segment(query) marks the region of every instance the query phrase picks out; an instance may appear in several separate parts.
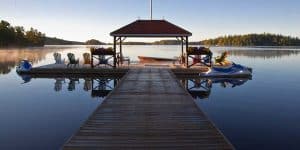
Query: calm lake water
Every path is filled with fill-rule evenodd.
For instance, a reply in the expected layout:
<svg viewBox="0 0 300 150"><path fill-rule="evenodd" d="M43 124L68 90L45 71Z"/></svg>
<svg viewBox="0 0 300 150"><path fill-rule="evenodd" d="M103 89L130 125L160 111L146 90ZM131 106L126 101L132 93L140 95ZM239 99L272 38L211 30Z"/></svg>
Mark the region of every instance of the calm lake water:
<svg viewBox="0 0 300 150"><path fill-rule="evenodd" d="M182 81L195 98L197 104L233 144L238 149L300 149L300 77L300 48L272 48L268 47L252 48L246 48L212 47L215 56L226 50L230 51L230 60L253 68L253 75L252 80L243 79L231 80L225 79L221 80L193 79ZM21 59L29 59L37 66L54 63L53 52L60 52L65 57L68 52L72 52L82 59L82 53L90 51L84 46L47 46L43 48L13 49L0 49L0 117L1 121L0 128L0 149L59 149L64 142L72 135L95 109L100 105L106 95L117 83L119 79L71 78L56 78L48 79L20 77L15 73L15 67ZM130 56L132 60L137 60L138 55L165 57L180 56L180 46L124 46L124 56Z"/></svg>

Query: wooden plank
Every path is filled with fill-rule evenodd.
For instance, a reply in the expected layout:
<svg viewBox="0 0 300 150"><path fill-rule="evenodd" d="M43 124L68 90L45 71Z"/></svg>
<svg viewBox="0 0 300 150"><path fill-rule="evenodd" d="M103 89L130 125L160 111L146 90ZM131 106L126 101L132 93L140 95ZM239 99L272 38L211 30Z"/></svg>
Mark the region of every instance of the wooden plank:
<svg viewBox="0 0 300 150"><path fill-rule="evenodd" d="M62 64L49 64L51 65L47 65L39 67L33 68L29 71L20 72L20 74L26 74L33 75L37 77L41 77L62 76L96 76L111 76L115 77L122 76L127 73L127 71L130 69L126 68L92 68L88 65L89 66L84 65L80 65L75 67L67 67L66 65Z"/></svg>
<svg viewBox="0 0 300 150"><path fill-rule="evenodd" d="M233 149L233 147L221 133L195 104L192 97L184 90L171 71L167 69L143 68L145 69L132 69L126 74L121 82L80 128L77 133L72 136L63 146L64 150L75 149L167 149Z"/></svg>
<svg viewBox="0 0 300 150"><path fill-rule="evenodd" d="M175 66L177 65L172 66L171 64L139 64L127 66L121 66L117 68L105 67L97 67L93 68L89 65L82 65L82 64L74 66L69 66L69 67L65 64L48 64L50 65L46 65L32 68L30 71L22 71L18 73L23 74L33 74L37 75L42 74L47 74L51 75L51 74L55 75L60 74L71 74L71 75L75 74L90 75L88 74L106 75L110 75L119 74L123 75L130 69L141 69L146 67L155 68L171 68L171 69L175 75L180 76L199 76L199 72L200 73L208 71L208 67L202 66L197 66L193 68L182 68L182 66Z"/></svg>

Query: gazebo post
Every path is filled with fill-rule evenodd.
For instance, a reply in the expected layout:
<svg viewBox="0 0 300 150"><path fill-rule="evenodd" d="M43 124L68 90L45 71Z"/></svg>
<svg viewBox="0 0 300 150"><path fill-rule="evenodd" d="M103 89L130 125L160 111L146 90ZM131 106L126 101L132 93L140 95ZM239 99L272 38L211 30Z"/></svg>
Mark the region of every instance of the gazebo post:
<svg viewBox="0 0 300 150"><path fill-rule="evenodd" d="M186 41L185 39L186 45L186 56L185 60L186 68L189 68L188 59L188 36L186 36Z"/></svg>
<svg viewBox="0 0 300 150"><path fill-rule="evenodd" d="M184 56L184 40L182 36L181 39L181 59L182 61L182 57ZM180 63L185 63L181 61Z"/></svg>
<svg viewBox="0 0 300 150"><path fill-rule="evenodd" d="M123 65L123 60L122 47L122 36L121 38L120 36L119 41L120 55L119 53L120 58L119 59L121 60L118 60L122 63L120 64Z"/></svg>
<svg viewBox="0 0 300 150"><path fill-rule="evenodd" d="M113 65L114 68L116 68L116 38L114 35L114 39L113 37L114 41L113 46L114 52Z"/></svg>

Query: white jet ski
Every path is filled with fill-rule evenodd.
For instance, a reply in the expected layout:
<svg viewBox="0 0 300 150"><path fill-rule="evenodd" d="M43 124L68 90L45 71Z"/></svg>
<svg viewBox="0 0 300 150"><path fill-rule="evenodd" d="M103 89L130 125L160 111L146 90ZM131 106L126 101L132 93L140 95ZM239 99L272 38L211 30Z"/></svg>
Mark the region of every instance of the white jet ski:
<svg viewBox="0 0 300 150"><path fill-rule="evenodd" d="M214 66L210 68L209 69L207 72L199 74L201 75L199 76L208 77L225 78L229 78L246 77L251 77L252 75L252 69L248 67L243 66L239 64L232 63L231 65L227 66Z"/></svg>

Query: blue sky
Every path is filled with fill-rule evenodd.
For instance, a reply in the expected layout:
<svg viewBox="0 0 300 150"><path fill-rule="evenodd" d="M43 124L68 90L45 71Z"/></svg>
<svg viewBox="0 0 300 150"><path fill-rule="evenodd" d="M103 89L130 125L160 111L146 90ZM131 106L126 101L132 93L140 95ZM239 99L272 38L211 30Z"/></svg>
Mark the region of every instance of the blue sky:
<svg viewBox="0 0 300 150"><path fill-rule="evenodd" d="M191 40L196 41L231 34L259 33L268 32L300 37L300 0L153 0L153 13L154 19L165 19L186 29L193 33ZM0 0L0 19L6 20L10 22L14 25L22 25L27 29L33 27L47 34L47 36L63 38L69 40L85 41L92 38L98 39L105 42L112 42L112 37L108 36L110 32L127 24L137 19L149 19L149 0L55 0ZM148 39L129 39L128 41L136 40L141 41L150 40ZM150 39L152 41L158 39Z"/></svg>

